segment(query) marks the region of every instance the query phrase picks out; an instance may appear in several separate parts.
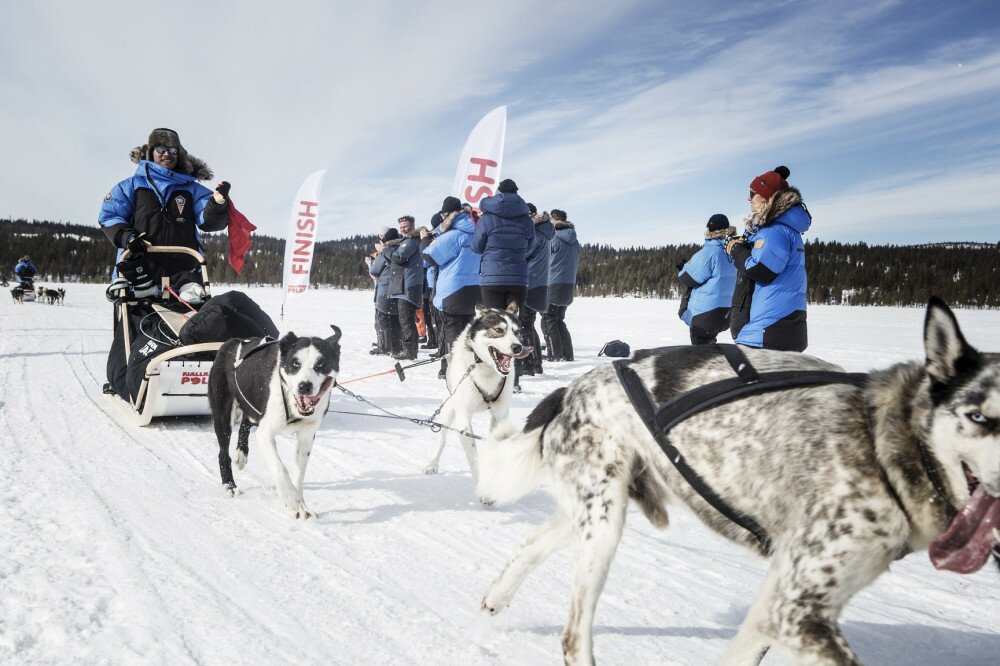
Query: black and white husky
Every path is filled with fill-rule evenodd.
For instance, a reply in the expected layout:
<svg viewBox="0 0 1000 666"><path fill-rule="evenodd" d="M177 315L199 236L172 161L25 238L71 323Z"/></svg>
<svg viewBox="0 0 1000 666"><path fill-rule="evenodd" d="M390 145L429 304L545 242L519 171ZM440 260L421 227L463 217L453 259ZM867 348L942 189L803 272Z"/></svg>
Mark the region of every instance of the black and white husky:
<svg viewBox="0 0 1000 666"><path fill-rule="evenodd" d="M901 364L869 374L862 385L834 384L786 390L739 399L691 417L670 430L669 441L694 471L727 505L765 530L771 541L759 540L715 509L682 478L635 411L612 365L601 366L544 399L529 417L522 433L502 424L480 448L479 494L510 502L544 482L558 501L559 511L524 542L485 595L481 608L492 615L507 607L524 578L554 550L574 543L570 616L561 639L567 664L591 664L593 614L623 529L628 499L632 498L656 527L667 527L667 503L685 504L718 533L773 559L768 576L722 662L729 664L757 664L772 644L795 664L857 664L858 660L839 630L838 617L846 603L906 553L928 549L934 566L964 573L980 569L1000 546L1000 354L978 352L967 343L950 308L932 298L924 325L925 361ZM657 404L712 382L736 375L717 345L641 351L624 366L636 372ZM839 371L834 365L801 354L745 349L746 357L760 373L791 369Z"/></svg>
<svg viewBox="0 0 1000 666"><path fill-rule="evenodd" d="M315 337L297 337L291 332L277 340L255 338L247 340L234 339L227 342L219 349L210 373L208 391L219 448L219 463L223 487L233 496L236 492L229 447L233 424L239 423L235 464L241 471L247 463L250 427L257 426L256 438L274 474L278 494L286 510L295 518L308 518L313 515L303 501L302 484L316 432L328 408L330 397L329 389L334 385L339 370L341 330L333 325L334 335L326 339ZM295 433L297 444L291 476L279 457L275 437L282 433Z"/></svg>
<svg viewBox="0 0 1000 666"><path fill-rule="evenodd" d="M471 432L471 421L474 414L489 410L491 419L491 430L500 422L508 418L514 379L510 376L515 358L522 358L531 352L531 348L523 346L519 340L520 330L517 305L513 303L504 311L477 306L474 319L453 343L446 373L448 395L440 414L440 422L450 427ZM479 477L475 446L471 438L460 433L459 437L467 456L474 482ZM425 474L435 474L447 440L448 429L442 428L438 435L438 449L434 457L424 470Z"/></svg>

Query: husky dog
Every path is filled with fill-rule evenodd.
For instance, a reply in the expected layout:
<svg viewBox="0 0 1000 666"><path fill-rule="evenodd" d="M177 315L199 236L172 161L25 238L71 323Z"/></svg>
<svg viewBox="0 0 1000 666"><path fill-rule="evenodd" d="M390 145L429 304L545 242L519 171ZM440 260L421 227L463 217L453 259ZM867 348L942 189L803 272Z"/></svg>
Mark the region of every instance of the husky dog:
<svg viewBox="0 0 1000 666"><path fill-rule="evenodd" d="M51 289L45 289L44 293L45 301L49 304L56 304L61 302L61 296L59 290Z"/></svg>
<svg viewBox="0 0 1000 666"><path fill-rule="evenodd" d="M529 416L522 433L503 423L481 447L479 494L510 502L544 481L558 500L559 511L524 542L485 595L481 609L494 615L508 605L523 579L555 549L574 542L570 615L561 640L567 664L591 664L593 613L623 529L629 496L657 528L668 526L666 503L685 504L717 533L773 559L768 576L722 662L729 664L757 664L772 644L795 664L859 664L838 627L838 617L848 601L906 553L928 549L934 566L964 573L975 571L1000 552L1000 364L1000 354L980 353L967 343L951 310L938 299L930 300L924 328L925 361L904 363L869 374L862 385L832 384L753 395L697 414L673 427L667 439L716 496L764 529L771 540L760 540L716 510L682 478L632 406L612 365L601 366L544 399ZM735 374L717 345L642 351L627 362L657 403ZM837 367L802 354L740 348L757 371L800 370L840 371Z"/></svg>
<svg viewBox="0 0 1000 666"><path fill-rule="evenodd" d="M532 348L523 346L520 341L519 309L515 302L503 310L490 309L477 305L474 319L453 343L447 369L446 380L449 396L443 405L439 420L445 425L471 432L471 421L474 414L489 409L491 418L491 431L500 421L509 418L509 406L514 383L509 376L514 358L522 358L531 353ZM458 435L467 455L474 482L479 477L475 446L472 439L464 435ZM438 435L439 444L437 453L423 471L427 474L436 474L449 430L442 428Z"/></svg>
<svg viewBox="0 0 1000 666"><path fill-rule="evenodd" d="M291 331L279 340L260 339L230 340L219 349L210 373L208 388L215 430L219 444L219 463L223 487L231 496L236 493L229 450L232 426L239 423L235 462L238 469L243 470L247 462L250 428L257 425L257 442L262 448L274 475L278 494L284 506L294 518L310 518L313 514L303 502L302 485L315 434L328 408L331 388L339 371L341 330L333 325L334 335L329 338L297 337ZM291 477L277 453L276 436L281 433L294 433L298 441Z"/></svg>
<svg viewBox="0 0 1000 666"><path fill-rule="evenodd" d="M10 290L10 292L15 303L22 304L23 302L23 297L24 291L19 287L15 287Z"/></svg>

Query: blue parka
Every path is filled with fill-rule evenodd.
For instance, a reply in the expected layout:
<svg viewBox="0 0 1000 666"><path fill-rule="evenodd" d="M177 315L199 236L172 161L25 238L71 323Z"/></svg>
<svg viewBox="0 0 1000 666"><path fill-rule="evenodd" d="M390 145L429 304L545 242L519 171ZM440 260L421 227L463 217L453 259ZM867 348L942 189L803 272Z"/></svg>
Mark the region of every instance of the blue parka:
<svg viewBox="0 0 1000 666"><path fill-rule="evenodd" d="M404 299L418 307L422 307L422 302L424 279L424 272L420 250L419 232L413 230L405 238L389 242L390 248L387 254L387 258L391 264L389 292L389 297Z"/></svg>
<svg viewBox="0 0 1000 666"><path fill-rule="evenodd" d="M390 263L388 260L387 255L390 250L386 248L375 257L369 268L369 272L371 276L376 278L376 286L374 299L376 310L383 313L393 315L397 314L397 301L389 296L389 285L391 273Z"/></svg>
<svg viewBox="0 0 1000 666"><path fill-rule="evenodd" d="M482 199L479 205L483 215L476 226L470 249L482 256L479 272L481 286L528 286L528 268L527 255L534 236L533 225L526 202L517 193L499 193L494 196Z"/></svg>
<svg viewBox="0 0 1000 666"><path fill-rule="evenodd" d="M789 351L803 351L807 345L806 314L806 288L805 251L802 236L811 226L811 217L797 189L790 187L775 194L766 205L762 223L756 224L752 219L748 224L747 245L736 245L732 254L739 276L732 303L731 330L735 341L744 345Z"/></svg>
<svg viewBox="0 0 1000 666"><path fill-rule="evenodd" d="M550 258L548 300L549 305L566 306L571 304L573 300L580 254L580 247L573 224L565 221L554 222L555 234L550 244Z"/></svg>
<svg viewBox="0 0 1000 666"><path fill-rule="evenodd" d="M534 237L528 252L528 288L525 305L536 312L543 313L548 309L548 290L550 266L550 247L551 241L555 234L555 229L548 214L543 212L533 217L534 229Z"/></svg>
<svg viewBox="0 0 1000 666"><path fill-rule="evenodd" d="M732 302L732 297L737 278L737 271L732 259L724 252L724 238L707 239L704 244L681 269L679 273L682 283L692 287L686 309L680 314L681 318L688 326L692 326L692 320L699 315L721 309L729 309ZM724 326L718 330L725 330Z"/></svg>
<svg viewBox="0 0 1000 666"><path fill-rule="evenodd" d="M166 168L142 158L134 175L118 183L104 199L99 214L99 222L106 235L119 250L118 256L132 235L144 232L153 245L175 245L203 251L200 241L200 231L217 231L227 228L228 206L214 202L211 190L196 181L211 171L188 174Z"/></svg>
<svg viewBox="0 0 1000 666"><path fill-rule="evenodd" d="M423 257L431 265L436 267L434 306L446 314L475 314L475 305L479 299L479 272L480 258L470 247L474 231L474 224L468 213L461 211L449 215L438 228L439 235L422 250Z"/></svg>
<svg viewBox="0 0 1000 666"><path fill-rule="evenodd" d="M19 261L14 268L14 274L17 282L20 283L24 280L21 278L33 278L37 272L37 270L33 263L30 261Z"/></svg>

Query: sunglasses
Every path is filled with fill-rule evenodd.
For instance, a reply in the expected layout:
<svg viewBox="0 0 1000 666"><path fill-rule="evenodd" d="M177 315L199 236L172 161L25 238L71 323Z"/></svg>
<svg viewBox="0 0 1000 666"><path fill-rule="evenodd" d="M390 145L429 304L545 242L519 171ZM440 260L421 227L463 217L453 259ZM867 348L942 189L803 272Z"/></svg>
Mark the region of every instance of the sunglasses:
<svg viewBox="0 0 1000 666"><path fill-rule="evenodd" d="M170 155L178 155L178 149L174 147L156 146L153 151L158 155L161 155L169 152Z"/></svg>
<svg viewBox="0 0 1000 666"><path fill-rule="evenodd" d="M406 216L408 217L402 217L397 220L398 223L408 222L412 222L411 223L415 222L414 218L410 217Z"/></svg>

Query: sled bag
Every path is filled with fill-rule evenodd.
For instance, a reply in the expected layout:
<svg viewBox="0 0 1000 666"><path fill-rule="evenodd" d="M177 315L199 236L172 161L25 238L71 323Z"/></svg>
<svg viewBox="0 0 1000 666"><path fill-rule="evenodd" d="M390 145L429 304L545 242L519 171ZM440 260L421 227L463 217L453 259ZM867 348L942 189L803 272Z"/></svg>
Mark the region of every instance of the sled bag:
<svg viewBox="0 0 1000 666"><path fill-rule="evenodd" d="M268 337L277 338L279 333L271 318L251 299L243 292L231 291L219 296L212 297L185 324L180 332L181 344L186 345L209 342L223 342L233 338L259 338Z"/></svg>

